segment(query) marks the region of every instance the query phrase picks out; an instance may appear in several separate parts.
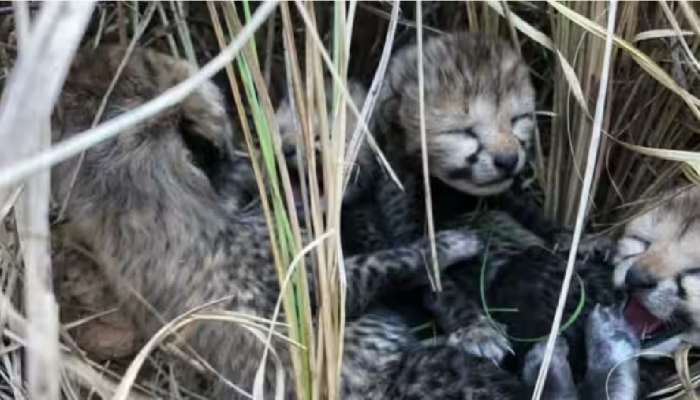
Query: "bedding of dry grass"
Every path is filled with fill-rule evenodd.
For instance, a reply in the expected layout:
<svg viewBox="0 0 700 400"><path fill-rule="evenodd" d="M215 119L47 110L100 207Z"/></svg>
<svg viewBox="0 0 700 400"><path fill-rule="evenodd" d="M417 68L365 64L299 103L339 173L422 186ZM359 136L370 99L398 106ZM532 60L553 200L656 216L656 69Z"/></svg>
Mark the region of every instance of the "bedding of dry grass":
<svg viewBox="0 0 700 400"><path fill-rule="evenodd" d="M159 353L178 353L167 337L138 338L113 310L119 306L97 276L89 255L76 248L73 255L78 262L53 259L54 265L71 265L59 271L51 268L50 228L49 217L60 215L60 204L50 203L46 167L95 143L89 139L71 148L53 148L56 154L23 162L49 147L49 115L62 84L61 72L69 65L77 46L95 46L110 42L151 47L183 57L202 67L219 55L238 56L235 63L221 57L215 79L227 96L241 151L261 148L259 179L269 173L265 165L284 165L276 146L272 108L286 90L310 106L305 113L319 113L324 105L313 100L312 87L321 87L331 66L340 89L350 75L368 85L378 78L391 49L416 40L416 31L428 35L445 31L466 30L495 34L510 39L530 64L538 98L538 140L526 187L550 217L564 225L575 226L593 128L605 48L608 2L423 2L418 13L416 3L368 2L330 3L285 3L153 2L128 1L78 5L4 2L0 4L0 188L0 320L4 335L0 352L0 398L198 398L177 385L172 369ZM652 1L618 3L610 75L601 127L602 139L592 181L586 230L613 233L625 220L656 201L656 195L665 187L700 182L700 23L698 3ZM307 293L282 292L283 308L303 310L290 322L290 338L307 346L309 352L295 352L296 387L301 398L336 398L344 316L338 312L344 302L339 277L331 273L338 264L337 241L320 239L326 232L339 231L340 191L329 204L328 219L312 208L309 220L298 222L293 210L286 210L281 199L290 193L283 173L270 192L261 191L270 227L288 227L276 232L276 257L280 281L284 281L287 265L303 248L298 229L307 227L318 240L311 250L318 261L313 269L300 265L292 278L305 283L300 274L314 273L323 278L320 291L331 303L312 321ZM661 396L680 396L700 381L700 365L690 366L688 353L678 354L678 376L671 377ZM351 159L353 151L346 151L342 125L329 120L322 132L328 151ZM328 180L323 186L342 188L344 171L325 157L319 161ZM119 126L105 127L97 117L93 137L119 134ZM254 48L241 40L258 23ZM149 110L155 112L178 99L174 94ZM59 318L57 304L73 304L62 311ZM317 196L318 188L308 181L309 190ZM272 13L256 17L267 6ZM309 373L313 364L321 374ZM146 349L133 361L133 353ZM202 367L191 361L193 371Z"/></svg>

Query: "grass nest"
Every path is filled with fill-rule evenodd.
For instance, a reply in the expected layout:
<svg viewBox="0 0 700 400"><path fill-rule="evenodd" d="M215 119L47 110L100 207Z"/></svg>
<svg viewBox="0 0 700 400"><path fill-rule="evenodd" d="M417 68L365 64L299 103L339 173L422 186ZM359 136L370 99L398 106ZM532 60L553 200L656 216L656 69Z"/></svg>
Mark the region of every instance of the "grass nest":
<svg viewBox="0 0 700 400"><path fill-rule="evenodd" d="M522 188L548 217L565 227L575 226L584 180L584 170L594 130L594 113L601 75L609 2L551 2L431 2L394 4L387 2L280 4L270 12L234 62L213 77L227 97L231 117L243 136L238 138L240 150L246 153L251 143L275 164L274 150L266 149L275 133L267 122L272 117L268 105L275 105L288 89L307 97L304 86L293 82L291 70L306 71L311 79L323 80L327 66L321 54L332 54L332 65L344 83L349 76L369 86L387 52L415 40L418 30L428 34L460 30L483 32L508 38L531 66L537 97L538 132L535 153ZM0 354L0 398L91 398L198 398L177 384L177 373L158 352L179 353L172 340L158 338L143 358L132 359L133 353L154 339L122 334L133 329L114 312L121 306L97 276L89 253L60 241L60 213L60 204L51 204L47 188L31 184L34 174L22 190L12 168L37 148L24 126L12 125L0 134L0 219L0 273L3 344ZM697 6L691 2L624 2L617 4L614 44L598 160L593 173L585 227L588 232L614 233L625 221L654 203L663 188L699 182L700 84L700 23ZM95 47L107 43L136 44L176 55L202 66L221 52L223 46L239 37L265 3L172 2L101 2L82 20L61 12L53 19L41 18L54 7L47 2L0 3L0 85L4 90L9 79L33 79L14 69L14 62L32 37L53 26L85 26L78 45ZM692 393L700 380L700 364L694 364L691 350L677 355L677 371L654 395L672 399ZM300 371L296 376L301 399L313 393L321 398L336 398L338 384L333 373L313 375ZM283 207L276 207L274 194L268 193L271 224L293 224ZM55 246L69 247L71 252L54 255L53 264L71 267L52 271L47 262L49 231ZM299 244L292 235L281 238L283 260L292 259ZM27 357L46 371L44 378L32 381L23 360ZM327 343L306 343L328 354L340 354L341 340ZM50 57L72 57L70 50L65 54L37 54L37 69L56 61ZM333 244L321 244L330 266L338 260ZM76 307L59 310L51 303L55 285L60 303L71 303ZM337 285L325 288L334 306L340 303ZM488 230L501 222L486 215L479 225ZM500 237L505 246L518 247L518 237ZM204 371L201 364L181 353L195 372ZM293 339L304 342L310 333L293 329ZM14 100L3 93L0 117ZM326 164L327 176L339 178L342 172ZM326 360L319 367L331 372L338 366ZM283 294L290 305L302 301L293 294ZM37 338L43 339L41 348L24 346ZM342 321L331 324L337 337L342 330ZM21 227L42 237L30 240ZM106 343L114 344L109 353L99 353ZM34 117L49 121L50 101L45 114ZM67 29L51 33L68 37ZM334 222L312 215L331 227ZM10 141L22 151L9 151ZM136 362L137 377L129 374ZM292 319L290 326L304 325ZM316 318L335 318L323 313Z"/></svg>

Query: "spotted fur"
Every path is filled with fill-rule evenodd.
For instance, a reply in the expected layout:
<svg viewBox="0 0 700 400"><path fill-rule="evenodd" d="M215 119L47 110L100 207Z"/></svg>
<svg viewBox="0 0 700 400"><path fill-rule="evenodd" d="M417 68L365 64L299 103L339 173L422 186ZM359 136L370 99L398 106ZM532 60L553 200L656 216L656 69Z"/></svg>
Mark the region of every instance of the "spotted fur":
<svg viewBox="0 0 700 400"><path fill-rule="evenodd" d="M167 321L203 303L227 298L216 307L269 318L278 295L278 284L273 265L267 226L261 213L252 209L240 210L238 200L228 203L240 181L233 173L232 131L224 110L220 92L210 83L204 83L181 103L146 121L129 128L118 137L95 145L86 152L74 187L69 187L78 159L70 159L52 169L52 189L56 199L64 199L70 193L63 233L72 240L92 250L111 287L125 303L125 311L144 336L149 337ZM362 322L363 311L378 293L387 291L423 273L427 246L425 240L418 240L398 248L346 258L344 262L347 276L347 316ZM53 122L54 140L65 140L88 127L124 53L123 48L103 47L94 52L87 50L80 54L71 70ZM183 333L186 343L227 378L245 390L250 390L264 346L251 333L233 323L208 322L193 325ZM153 51L136 49L107 103L104 119L110 119L137 106L191 75L195 69L183 61ZM449 265L477 254L480 247L476 236L467 230L442 231L438 238L440 265ZM238 391L220 382L212 386L211 398L242 398ZM274 342L288 379L291 363L284 343ZM270 388L275 380L274 367L265 370L265 383ZM350 343L346 348L349 359L357 348ZM345 368L343 374L353 383L352 371ZM288 381L286 398L292 398L292 384ZM362 331L349 322L349 332Z"/></svg>
<svg viewBox="0 0 700 400"><path fill-rule="evenodd" d="M544 338L548 333L554 314L565 271L567 248L555 252L541 245L522 248L519 252L509 245L505 252L498 247L504 242L495 240L488 243L487 260L474 262L471 269L463 266L458 270L446 270L443 292L438 295L428 294L428 300L441 326L451 329L459 329L484 320L483 306L490 308L491 327L497 331L507 332L513 354L506 354L502 367L515 374L522 370L525 383L534 383L544 347L542 342L536 344L538 338ZM585 301L579 315L560 337L551 368L545 398L560 399L594 399L605 398L603 390L607 387L611 399L635 399L647 392L650 380L656 371L646 370L641 379L638 362L634 356L640 349L639 341L631 326L626 322L622 313L622 293L616 290L612 283L612 269L608 240L595 242L588 241L579 255L575 269L577 276L571 286L564 314L565 324L573 315L583 297ZM497 342L501 337L492 333L487 343ZM482 278L486 306L480 300ZM524 238L523 243L533 241ZM485 274L481 277L481 267Z"/></svg>
<svg viewBox="0 0 700 400"><path fill-rule="evenodd" d="M511 185L514 175L521 171L534 122L534 97L525 66L508 46L497 40L479 35L457 34L436 37L426 42L424 52L425 74L426 124L431 175L446 186L471 195L481 196L502 193ZM536 337L547 332L541 328L550 324L564 271L563 253L554 254L530 245L521 250L509 251L506 257L495 256L491 263L497 268L488 271L486 282L488 297L499 305L532 308L532 312L502 319L507 332L515 336ZM407 175L419 184L414 192L421 198L417 92L416 47L410 46L394 56L380 99L376 127L384 148L405 182ZM437 318L440 327L448 333L453 344L458 344L470 355L490 358L497 362L506 355L509 344L503 338L503 327L485 322L478 294L478 265L443 274L443 293L427 295L429 308ZM585 257L598 249L594 245L583 249L578 269L587 288L588 302L580 319L565 335L575 348L573 356L576 380L601 383L596 371L609 370L621 357L599 357L600 350L612 344L598 340L603 324L596 319L601 315L593 314L593 303L612 304L617 300L611 282L612 270L606 262ZM400 200L395 200L383 216L385 220L404 221L395 225L384 222L384 226L401 226L400 230L421 235L423 218L406 218L422 212L421 200L414 202L411 195L399 195ZM548 237L531 240L516 238L512 240L546 245L557 239L568 245L564 231L548 225L544 230ZM500 151L518 155L515 167L508 173L498 168L496 161ZM523 356L537 352L539 348L515 344L519 361L515 371L522 369ZM617 388L636 385L639 381L631 378L637 366L633 364ZM567 309L572 314L580 293L575 282ZM447 218L438 218L438 225L453 218L454 212L448 205ZM580 394L573 381L567 389L574 398ZM598 398L588 389L581 387L583 398ZM599 354L587 364L583 361L588 353ZM372 203L375 209L388 202L376 202L378 189ZM381 224L382 218L370 221L373 226ZM390 232L384 244L390 246L392 236ZM469 388L476 392L483 388L477 385ZM435 211L440 214L444 207L438 206ZM588 325L595 328L584 329L588 315Z"/></svg>

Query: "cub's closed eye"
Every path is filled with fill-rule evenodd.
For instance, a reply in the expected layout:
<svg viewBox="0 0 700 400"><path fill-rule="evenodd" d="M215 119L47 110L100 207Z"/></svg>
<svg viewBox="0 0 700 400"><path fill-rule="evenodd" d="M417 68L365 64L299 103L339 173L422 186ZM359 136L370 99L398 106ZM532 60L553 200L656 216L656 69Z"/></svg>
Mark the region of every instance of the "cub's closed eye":
<svg viewBox="0 0 700 400"><path fill-rule="evenodd" d="M641 237L634 235L628 235L621 238L620 243L618 256L620 261L626 261L639 255L646 251L651 245L651 241L645 239Z"/></svg>
<svg viewBox="0 0 700 400"><path fill-rule="evenodd" d="M528 120L532 118L532 113L525 113L514 116L511 120L511 124L513 125L522 120Z"/></svg>
<svg viewBox="0 0 700 400"><path fill-rule="evenodd" d="M643 245L645 249L651 246L651 241L637 235L630 235L626 237L626 238L637 242Z"/></svg>
<svg viewBox="0 0 700 400"><path fill-rule="evenodd" d="M700 267L695 267L682 271L680 274L683 276L688 276L690 275L695 276L700 275Z"/></svg>
<svg viewBox="0 0 700 400"><path fill-rule="evenodd" d="M476 137L476 133L474 132L473 128L464 128L460 129L454 129L446 131L441 132L445 134L456 135L464 135L475 138Z"/></svg>

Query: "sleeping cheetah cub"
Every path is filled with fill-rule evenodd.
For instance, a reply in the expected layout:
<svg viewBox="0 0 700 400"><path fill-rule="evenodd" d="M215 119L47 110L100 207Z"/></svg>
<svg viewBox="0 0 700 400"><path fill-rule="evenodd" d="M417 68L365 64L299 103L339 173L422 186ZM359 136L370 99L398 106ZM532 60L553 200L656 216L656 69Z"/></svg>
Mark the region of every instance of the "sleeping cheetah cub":
<svg viewBox="0 0 700 400"><path fill-rule="evenodd" d="M362 142L353 166L348 184L343 195L342 222L342 233L341 237L344 254L351 255L397 247L415 237L403 237L397 232L403 227L410 227L409 233L413 235L416 222L403 220L394 221L386 217L396 215L396 210L407 205L403 201L407 194L399 189L380 166L367 142ZM276 111L283 150L287 164L291 171L290 178L295 185L298 209L301 205L299 192L300 188L297 173L309 170L303 165L299 165L305 160L298 158L299 150L304 151L303 138L296 111L292 107L290 100L287 96L280 103ZM348 83L348 90L353 101L360 110L363 105L367 94L365 88L357 81L350 79ZM314 114L311 121L315 137L314 144L317 163L321 162L321 145L318 133L320 122L318 116ZM346 146L350 143L353 134L358 122L348 107L346 125ZM328 84L326 90L326 103L329 125L334 119L332 112L332 85ZM318 181L323 183L323 178L317 169ZM406 190L414 189L410 185Z"/></svg>
<svg viewBox="0 0 700 400"><path fill-rule="evenodd" d="M287 95L280 103L276 111L282 145L282 150L289 168L294 170L289 179L296 180L295 174L300 171L305 171L306 167L298 163L305 161L303 137L295 108ZM377 166L371 151L366 143L363 143L353 166L348 186L343 194L343 204L351 204L365 193L377 178ZM358 82L349 79L347 86L351 99L358 109L362 108L367 94L365 88ZM317 115L313 115L311 121L311 128L314 135L314 149L316 156L317 170L320 171L322 152L321 153L320 121ZM328 113L327 119L331 135L334 134L332 125L334 120L333 110L332 83L326 82L326 109ZM345 127L346 151L357 124L357 119L347 106L346 111L346 123ZM320 182L322 182L322 176L318 176Z"/></svg>
<svg viewBox="0 0 700 400"><path fill-rule="evenodd" d="M464 194L481 197L499 194L507 190L524 167L534 125L535 92L530 81L528 67L510 46L499 38L467 33L456 33L434 37L425 41L423 48L425 116L429 170L432 178ZM392 204L384 213L385 224L396 231L393 243L423 234L425 217L424 213L419 122L419 96L416 46L408 46L397 53L391 61L378 101L378 107L373 126L385 152L407 188L406 195L396 195L389 201L379 198L377 205ZM454 310L455 299L464 297L463 289L446 278L442 293L434 296L429 307L439 314L439 320L443 329L454 334L455 340L478 344L466 346L466 350L499 362L509 351L508 341L484 317L478 304L471 301L458 302L466 307ZM437 226L453 222L467 202L453 193L444 197L433 193L433 208Z"/></svg>
<svg viewBox="0 0 700 400"><path fill-rule="evenodd" d="M93 252L111 287L125 303L125 311L146 338L152 336L164 323L204 303L220 300L216 307L266 318L271 316L278 294L278 282L273 264L267 227L263 215L255 210L237 210L236 202L228 203L238 183L232 145L232 133L218 88L206 82L181 103L86 151L75 186L70 185L78 159L71 159L52 169L52 187L54 198L62 200L71 192L62 233ZM384 368L403 356L405 336L396 336L382 324L367 323L364 310L378 292L386 292L425 272L426 241L420 239L397 248L346 258L348 332L345 349L348 361L343 370L346 393L384 393L394 370ZM187 344L237 387L221 382L214 384L210 398L248 398L263 349L257 337L239 325L220 322L201 322L182 332ZM121 47L106 47L80 53L71 69L52 122L54 141L64 140L88 128L125 51ZM136 107L192 74L194 69L188 63L153 51L137 49L132 55L107 103L105 120ZM439 232L438 239L440 265L446 266L474 256L481 249L477 237L467 229ZM290 361L285 342L273 342L287 378L287 399L293 398ZM276 384L275 368L271 365L263 374L268 394ZM367 351L365 338L370 338L377 351Z"/></svg>
<svg viewBox="0 0 700 400"><path fill-rule="evenodd" d="M492 195L502 192L511 186L514 176L523 169L534 126L535 93L529 78L528 67L512 48L502 40L477 34L457 33L435 37L425 41L423 49L425 118L430 175L463 192L478 196ZM378 131L385 143L387 155L400 167L413 171L420 171L419 95L416 46L408 46L393 57L379 99L379 110L376 119Z"/></svg>
<svg viewBox="0 0 700 400"><path fill-rule="evenodd" d="M614 278L616 285L628 291L630 298L626 311L627 318L644 340L644 350L648 353L671 353L684 343L700 346L700 246L700 188L693 187L679 192L666 194L667 201L633 219L625 228L624 234L619 241Z"/></svg>
<svg viewBox="0 0 700 400"><path fill-rule="evenodd" d="M498 38L474 33L456 33L433 37L425 41L423 51L425 122L429 171L433 193L433 212L437 226L451 222L469 209L465 208L471 201L465 197L481 197L501 194L511 187L516 177L524 168L534 129L535 92L529 77L529 69L520 56L504 41ZM397 224L401 221L418 221L418 230L422 232L425 219L423 201L418 75L417 66L418 48L413 44L402 49L392 58L378 100L373 126L385 153L407 188L406 200L409 205L395 207L397 211L388 211L386 216ZM512 203L523 203L522 198ZM442 186L452 190L441 191ZM511 208L519 204L506 204Z"/></svg>

